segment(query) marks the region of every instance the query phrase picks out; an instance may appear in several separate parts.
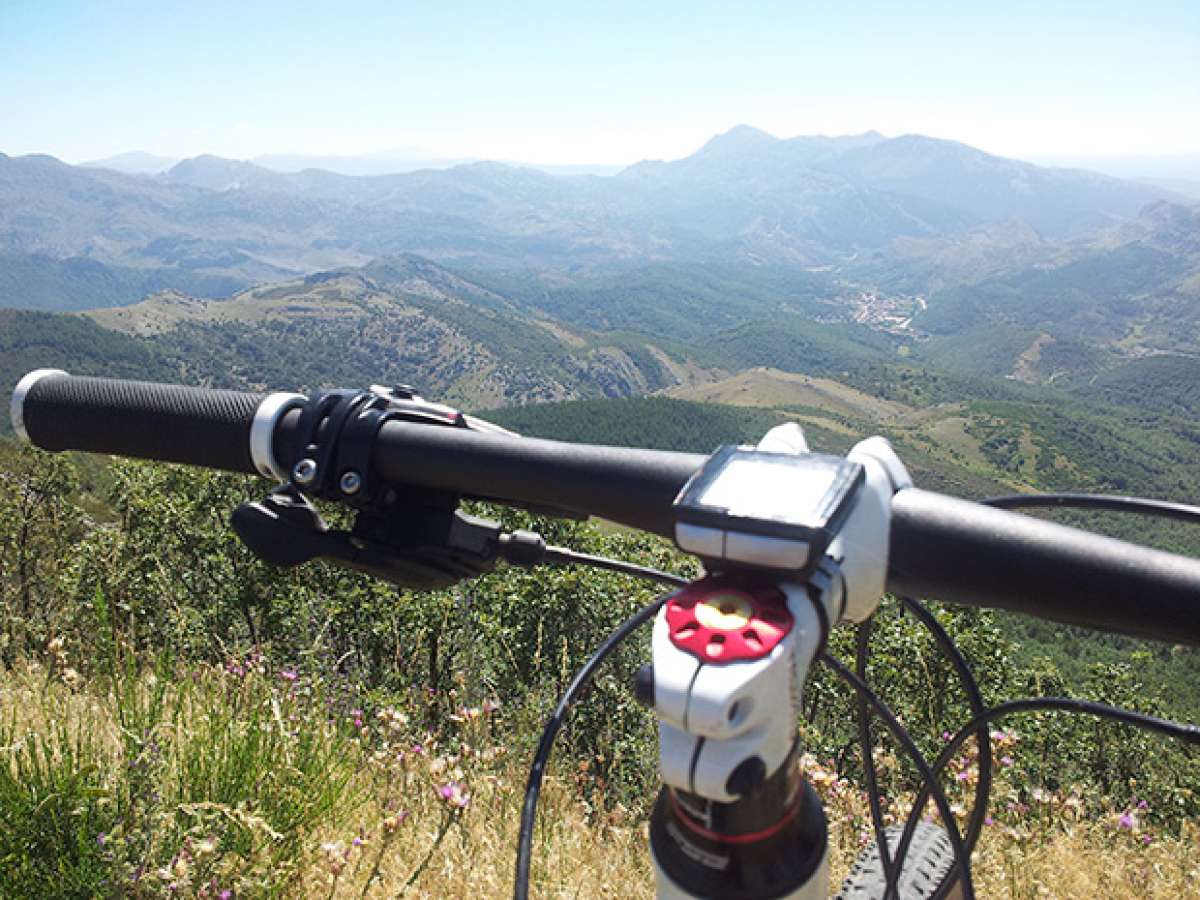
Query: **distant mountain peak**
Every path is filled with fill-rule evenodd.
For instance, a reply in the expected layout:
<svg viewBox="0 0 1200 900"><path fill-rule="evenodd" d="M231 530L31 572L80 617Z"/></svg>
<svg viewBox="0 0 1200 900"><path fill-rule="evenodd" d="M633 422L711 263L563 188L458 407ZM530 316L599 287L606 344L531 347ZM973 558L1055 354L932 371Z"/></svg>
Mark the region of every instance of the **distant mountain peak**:
<svg viewBox="0 0 1200 900"><path fill-rule="evenodd" d="M178 162L178 158L164 156L153 154L143 151L132 151L101 159L81 163L81 167L107 169L129 174L138 174L155 175L166 171Z"/></svg>
<svg viewBox="0 0 1200 900"><path fill-rule="evenodd" d="M288 182L286 177L248 161L230 159L210 154L203 154L182 160L165 172L166 179L171 183L222 191L252 187L268 190L287 190Z"/></svg>
<svg viewBox="0 0 1200 900"><path fill-rule="evenodd" d="M180 173L201 168L212 169L220 168L225 169L257 169L261 168L247 161L231 159L206 153L183 159L178 162L168 170L167 174Z"/></svg>
<svg viewBox="0 0 1200 900"><path fill-rule="evenodd" d="M709 155L715 153L744 153L779 143L780 139L752 126L741 124L724 133L715 136L703 145L696 155Z"/></svg>

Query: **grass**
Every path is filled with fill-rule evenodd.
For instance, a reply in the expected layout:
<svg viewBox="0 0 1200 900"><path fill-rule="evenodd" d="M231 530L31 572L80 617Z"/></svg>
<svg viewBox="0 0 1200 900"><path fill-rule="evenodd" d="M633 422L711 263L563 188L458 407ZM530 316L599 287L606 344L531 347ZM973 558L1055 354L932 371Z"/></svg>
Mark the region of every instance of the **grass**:
<svg viewBox="0 0 1200 900"><path fill-rule="evenodd" d="M69 667L30 665L0 675L0 872L0 895L7 897L164 896L201 897L502 897L510 894L519 810L527 760L502 742L504 709L461 709L454 733L428 734L412 711L387 706L370 718L292 671L272 672L254 657L231 664L82 679ZM1200 896L1200 829L1190 825L1174 836L1154 834L1137 821L1137 811L1083 822L1070 796L1040 796L1032 806L1010 804L985 831L974 867L980 897L1126 898ZM640 811L592 807L584 799L589 772L560 759L544 790L533 872L535 897L650 897L654 891ZM840 878L865 840L865 799L861 789L809 758L808 775L823 796L829 815L834 878ZM993 808L1003 808L1003 780Z"/></svg>

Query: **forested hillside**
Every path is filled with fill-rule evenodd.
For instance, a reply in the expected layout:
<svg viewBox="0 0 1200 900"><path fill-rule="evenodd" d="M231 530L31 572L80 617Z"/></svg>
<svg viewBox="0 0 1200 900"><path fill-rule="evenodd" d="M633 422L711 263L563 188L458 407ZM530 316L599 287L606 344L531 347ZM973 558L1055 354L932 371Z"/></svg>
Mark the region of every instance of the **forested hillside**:
<svg viewBox="0 0 1200 900"><path fill-rule="evenodd" d="M121 333L102 328L85 318L60 316L45 313L0 309L0 373L6 398L23 374L38 368L59 368L76 374L167 381L179 380L180 372L157 348ZM10 424L5 420L0 432L10 430Z"/></svg>

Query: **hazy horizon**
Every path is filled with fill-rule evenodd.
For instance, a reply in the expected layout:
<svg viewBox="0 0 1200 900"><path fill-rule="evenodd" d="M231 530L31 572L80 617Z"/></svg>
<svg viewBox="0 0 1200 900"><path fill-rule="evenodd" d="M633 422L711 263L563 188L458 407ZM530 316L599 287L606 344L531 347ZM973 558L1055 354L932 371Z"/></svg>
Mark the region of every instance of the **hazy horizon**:
<svg viewBox="0 0 1200 900"><path fill-rule="evenodd" d="M442 168L482 161L538 168L554 174L615 174L627 165L574 160L546 163L515 159L491 159L481 156L446 157L418 148L396 148L357 154L323 154L298 151L274 151L247 158L226 157L282 172L293 172L308 168L318 168L349 175L377 175L411 171L421 168ZM1090 170L1115 177L1194 181L1200 186L1200 153L1128 154L1093 153L1037 154L1013 158L1043 166ZM59 159L73 165L96 166L111 162L128 162L130 167L116 165L119 170L145 172L164 171L181 160L216 154L201 150L181 156L172 156L140 148L134 148L104 157L92 159ZM783 140L815 135L771 135ZM697 152L715 134L683 155ZM162 162L158 168L148 164L150 160ZM818 135L835 138L853 135ZM639 162L654 158L647 156L633 161ZM885 139L904 136L884 134ZM739 127L756 127L743 122Z"/></svg>
<svg viewBox="0 0 1200 900"><path fill-rule="evenodd" d="M745 121L774 134L914 133L956 140L995 154L1025 159L1067 155L1168 156L1200 154L1200 6L1163 0L1144 3L1089 3L1085 11L1018 3L976 10L941 4L912 7L879 2L842 9L808 9L782 2L744 10L713 2L690 3L685 15L628 1L586 10L542 1L511 10L484 3L425 8L375 2L355 6L221 3L179 8L122 0L106 4L51 2L6 7L0 37L0 108L5 109L5 153L43 152L77 163L139 149L177 159L203 152L244 160L268 154L355 156L413 147L433 158L513 159L536 165L613 165L686 156L714 135Z"/></svg>

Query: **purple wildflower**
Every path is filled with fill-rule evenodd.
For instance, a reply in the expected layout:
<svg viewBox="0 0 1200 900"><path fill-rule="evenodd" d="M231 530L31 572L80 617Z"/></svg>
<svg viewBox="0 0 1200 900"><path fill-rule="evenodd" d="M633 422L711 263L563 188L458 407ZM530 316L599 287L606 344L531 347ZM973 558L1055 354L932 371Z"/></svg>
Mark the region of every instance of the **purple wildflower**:
<svg viewBox="0 0 1200 900"><path fill-rule="evenodd" d="M1121 829L1132 830L1135 825L1135 819L1128 811L1119 817L1118 824Z"/></svg>
<svg viewBox="0 0 1200 900"><path fill-rule="evenodd" d="M465 810L470 804L470 794L466 791L464 783L452 781L445 784L436 786L435 789L440 798L450 806Z"/></svg>

